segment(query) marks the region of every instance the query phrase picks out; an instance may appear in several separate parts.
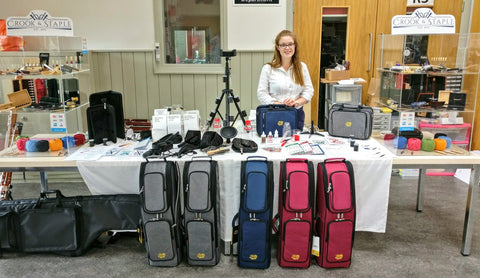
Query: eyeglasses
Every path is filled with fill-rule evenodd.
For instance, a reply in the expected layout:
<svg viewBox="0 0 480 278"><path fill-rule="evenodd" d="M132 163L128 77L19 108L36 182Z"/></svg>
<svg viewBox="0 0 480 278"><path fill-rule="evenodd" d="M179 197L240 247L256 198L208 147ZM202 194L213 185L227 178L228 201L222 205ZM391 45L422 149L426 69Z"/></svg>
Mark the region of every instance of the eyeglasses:
<svg viewBox="0 0 480 278"><path fill-rule="evenodd" d="M295 43L290 43L288 44L282 44L278 45L279 47L283 49L290 48L294 47L295 45Z"/></svg>

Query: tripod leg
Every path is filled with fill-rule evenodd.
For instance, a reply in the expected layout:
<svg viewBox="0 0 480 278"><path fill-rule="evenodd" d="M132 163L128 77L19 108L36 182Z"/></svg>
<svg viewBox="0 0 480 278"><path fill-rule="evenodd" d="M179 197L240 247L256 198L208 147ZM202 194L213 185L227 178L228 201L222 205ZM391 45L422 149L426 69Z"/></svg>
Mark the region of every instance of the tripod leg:
<svg viewBox="0 0 480 278"><path fill-rule="evenodd" d="M214 112L213 110L210 114L210 118L207 123L208 127L209 128L210 128L213 122L216 115L218 114L222 120L223 122L223 117L221 113L219 112L219 108L223 99L225 95L225 94L223 91L221 97L216 99L216 107Z"/></svg>

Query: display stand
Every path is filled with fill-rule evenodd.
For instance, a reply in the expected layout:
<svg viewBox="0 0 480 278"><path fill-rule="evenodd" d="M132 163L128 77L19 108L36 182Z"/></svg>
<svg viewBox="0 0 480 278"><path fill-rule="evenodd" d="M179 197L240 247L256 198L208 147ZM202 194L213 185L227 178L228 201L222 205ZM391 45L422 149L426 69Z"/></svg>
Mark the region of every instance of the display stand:
<svg viewBox="0 0 480 278"><path fill-rule="evenodd" d="M223 77L223 81L225 84L225 89L223 89L221 97L215 100L216 106L215 110L210 113L210 118L207 123L209 129L212 124L217 114L218 114L223 122L223 126L220 132L221 136L227 139L227 143L232 138L236 136L238 132L234 126L234 125L239 116L245 126L245 118L247 115L245 111L242 111L238 104L240 100L238 96L235 96L230 88L230 71L229 62L232 57L236 56L236 49L231 51L221 51L221 56L226 58L225 67L225 74ZM219 108L224 98L226 99L226 106L225 117L219 112ZM232 102L234 103L237 110L237 113L235 117L230 115L230 104Z"/></svg>

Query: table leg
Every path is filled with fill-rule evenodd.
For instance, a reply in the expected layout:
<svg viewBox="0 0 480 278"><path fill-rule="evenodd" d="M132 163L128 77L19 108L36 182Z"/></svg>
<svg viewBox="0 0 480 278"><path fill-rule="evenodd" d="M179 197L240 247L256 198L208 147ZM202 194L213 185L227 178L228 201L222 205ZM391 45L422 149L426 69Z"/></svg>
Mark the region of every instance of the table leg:
<svg viewBox="0 0 480 278"><path fill-rule="evenodd" d="M45 192L48 191L48 181L47 172L41 171L40 174L40 178L41 192Z"/></svg>
<svg viewBox="0 0 480 278"><path fill-rule="evenodd" d="M422 212L423 211L424 193L424 181L426 176L425 173L426 173L426 169L422 168L419 168L418 184L417 191L417 208L416 208L418 212Z"/></svg>
<svg viewBox="0 0 480 278"><path fill-rule="evenodd" d="M466 256L470 255L470 250L474 224L474 217L475 207L477 200L478 194L478 190L480 178L480 165L474 165L472 171L470 178L466 208L463 233L461 253L462 255Z"/></svg>

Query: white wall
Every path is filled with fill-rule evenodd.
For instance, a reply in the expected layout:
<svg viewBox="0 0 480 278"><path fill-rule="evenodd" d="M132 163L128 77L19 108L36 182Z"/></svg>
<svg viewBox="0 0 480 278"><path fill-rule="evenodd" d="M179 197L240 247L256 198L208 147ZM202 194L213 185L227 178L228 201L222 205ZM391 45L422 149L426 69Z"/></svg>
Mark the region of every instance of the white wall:
<svg viewBox="0 0 480 278"><path fill-rule="evenodd" d="M74 27L74 35L87 38L88 50L152 50L155 42L153 0L9 0L0 0L0 18L5 19L12 16L26 17L31 10L45 10L53 17L68 17L72 19ZM272 50L274 38L278 32L286 28L287 24L287 0L280 0L280 5L247 5L237 6L233 5L233 0L227 0L227 30L228 42L227 49L248 50ZM180 0L182 5L194 0Z"/></svg>
<svg viewBox="0 0 480 278"><path fill-rule="evenodd" d="M53 17L68 17L73 20L74 36L85 37L87 40L87 46L89 50L145 50L154 48L154 37L153 0L34 0L2 0L0 3L0 18L5 19L12 16L26 17L31 10L45 10Z"/></svg>
<svg viewBox="0 0 480 278"><path fill-rule="evenodd" d="M229 0L227 6L227 11L228 49L247 50L273 50L274 46L274 39L279 32L287 28L287 0L280 0L278 5L260 5L256 4L246 5L233 5L234 0Z"/></svg>

